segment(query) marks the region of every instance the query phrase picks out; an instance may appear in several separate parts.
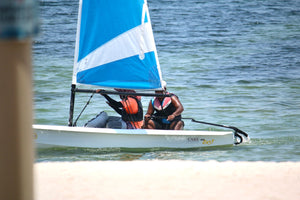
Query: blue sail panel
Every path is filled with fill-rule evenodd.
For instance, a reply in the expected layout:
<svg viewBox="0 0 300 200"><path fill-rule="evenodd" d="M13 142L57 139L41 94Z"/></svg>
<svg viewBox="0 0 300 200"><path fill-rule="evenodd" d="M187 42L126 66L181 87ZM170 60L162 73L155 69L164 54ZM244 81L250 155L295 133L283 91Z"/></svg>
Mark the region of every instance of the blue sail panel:
<svg viewBox="0 0 300 200"><path fill-rule="evenodd" d="M155 56L153 52L145 54L145 59L140 60L139 55L120 60L100 66L81 72L77 73L77 78L78 82L83 82L87 84L102 86L107 87L121 88L136 89L155 88L159 88L160 84L160 79L156 64ZM107 76L112 77L107 80ZM105 76L101 76L101 74L105 74ZM110 70L113 68L115 70Z"/></svg>
<svg viewBox="0 0 300 200"><path fill-rule="evenodd" d="M80 33L79 51L78 60L80 60L97 48L110 40L127 31L141 24L142 11L144 0L105 0L82 0L82 9Z"/></svg>

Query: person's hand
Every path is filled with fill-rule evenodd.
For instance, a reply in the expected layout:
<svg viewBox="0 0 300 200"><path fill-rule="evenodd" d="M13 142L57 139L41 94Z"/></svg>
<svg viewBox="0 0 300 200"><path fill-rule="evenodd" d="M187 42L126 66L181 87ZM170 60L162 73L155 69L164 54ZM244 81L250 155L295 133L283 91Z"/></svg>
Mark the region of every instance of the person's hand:
<svg viewBox="0 0 300 200"><path fill-rule="evenodd" d="M173 114L169 115L167 119L168 121L172 121L175 117L175 116L176 115Z"/></svg>
<svg viewBox="0 0 300 200"><path fill-rule="evenodd" d="M104 95L100 92L105 90L101 89L98 89L97 88L96 93L101 93L99 94Z"/></svg>
<svg viewBox="0 0 300 200"><path fill-rule="evenodd" d="M149 121L151 117L149 114L146 114L144 117L145 121Z"/></svg>

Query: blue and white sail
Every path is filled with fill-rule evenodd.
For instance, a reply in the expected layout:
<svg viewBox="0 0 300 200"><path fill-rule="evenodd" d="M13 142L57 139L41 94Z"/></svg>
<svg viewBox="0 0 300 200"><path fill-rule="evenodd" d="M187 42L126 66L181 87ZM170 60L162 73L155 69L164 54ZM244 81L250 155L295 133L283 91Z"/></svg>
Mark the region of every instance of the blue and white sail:
<svg viewBox="0 0 300 200"><path fill-rule="evenodd" d="M77 32L74 64L73 77L73 84L84 84L116 88L141 89L155 89L162 88L161 82L162 80L160 67L159 63L147 4L146 0L80 0Z"/></svg>

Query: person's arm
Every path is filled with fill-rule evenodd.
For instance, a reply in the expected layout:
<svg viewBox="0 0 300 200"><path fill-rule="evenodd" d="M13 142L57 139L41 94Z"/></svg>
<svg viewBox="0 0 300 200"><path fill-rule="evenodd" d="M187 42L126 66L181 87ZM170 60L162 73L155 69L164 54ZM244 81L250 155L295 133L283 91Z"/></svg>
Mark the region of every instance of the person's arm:
<svg viewBox="0 0 300 200"><path fill-rule="evenodd" d="M116 101L110 97L106 94L103 94L99 93L104 97L105 97L107 101L106 103L116 111L117 113L121 115L122 113L122 103L117 101ZM98 94L101 90L99 89L95 91L97 92Z"/></svg>
<svg viewBox="0 0 300 200"><path fill-rule="evenodd" d="M120 108L122 107L122 103L115 100L110 97L106 94L102 94L102 96L104 96L107 100L108 102L107 103L111 106L117 107Z"/></svg>
<svg viewBox="0 0 300 200"><path fill-rule="evenodd" d="M172 96L171 97L172 103L176 108L176 109L172 114L168 116L167 120L170 121L172 121L175 117L180 115L184 110L184 109L181 103L178 98L174 95Z"/></svg>
<svg viewBox="0 0 300 200"><path fill-rule="evenodd" d="M152 105L152 101L150 100L148 107L147 113L146 113L144 117L145 121L149 121L149 120L154 112L153 106Z"/></svg>
<svg viewBox="0 0 300 200"><path fill-rule="evenodd" d="M120 107L119 108L118 104L110 103L111 102L106 102L109 106L115 110L118 114L122 115L122 108L121 110L122 106ZM118 101L117 103L119 103Z"/></svg>

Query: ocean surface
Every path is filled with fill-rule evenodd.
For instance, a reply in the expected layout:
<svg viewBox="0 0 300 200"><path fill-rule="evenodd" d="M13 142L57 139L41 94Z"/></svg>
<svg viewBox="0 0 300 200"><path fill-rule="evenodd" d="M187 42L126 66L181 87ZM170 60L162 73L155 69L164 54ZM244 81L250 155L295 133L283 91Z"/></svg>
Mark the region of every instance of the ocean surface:
<svg viewBox="0 0 300 200"><path fill-rule="evenodd" d="M275 0L213 0L209 1L195 0L149 0L148 4L163 77L168 82L168 90L178 95L185 109L183 116L203 121L234 126L248 133L251 138L251 142L237 146L191 150L174 150L170 151L155 150L130 152L119 149L54 148L37 150L35 162L56 161L111 160L167 160L172 159L204 161L208 160L227 161L300 161L300 1L296 0L279 1ZM34 120L36 124L68 125L71 80L72 76L78 6L77 0L40 0L40 8L41 30L39 36L34 39L33 50L34 77ZM112 115L116 114L107 105L104 98L95 94L90 103L77 123L80 127L103 110ZM91 94L77 94L76 98L75 119L89 98ZM194 123L186 119L184 129L209 130L223 130ZM143 97L144 113L151 97Z"/></svg>

